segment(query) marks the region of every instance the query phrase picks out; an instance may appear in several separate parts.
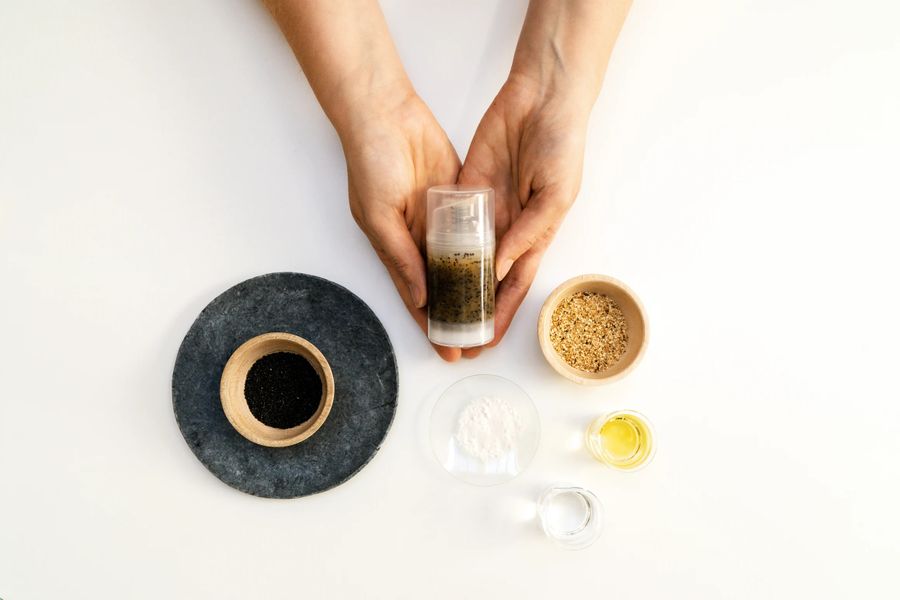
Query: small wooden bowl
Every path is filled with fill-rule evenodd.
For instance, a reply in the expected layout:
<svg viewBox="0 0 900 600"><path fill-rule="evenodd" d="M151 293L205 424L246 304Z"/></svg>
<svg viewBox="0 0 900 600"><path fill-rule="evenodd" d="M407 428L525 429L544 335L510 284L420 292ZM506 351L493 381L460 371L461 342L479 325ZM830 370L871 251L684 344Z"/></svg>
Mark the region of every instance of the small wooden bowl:
<svg viewBox="0 0 900 600"><path fill-rule="evenodd" d="M580 384L593 385L612 382L623 377L635 367L644 353L648 336L646 316L641 303L635 293L620 281L608 276L588 274L572 278L559 285L548 297L543 306L538 319L538 338L542 353L552 368L565 377ZM552 316L560 301L578 292L594 292L608 296L617 303L623 313L628 325L628 341L625 352L618 362L605 371L594 373L578 370L572 367L556 352L550 339Z"/></svg>
<svg viewBox="0 0 900 600"><path fill-rule="evenodd" d="M259 335L245 342L231 355L224 368L220 382L220 396L224 412L232 426L245 438L257 444L270 447L285 447L304 441L315 433L325 421L332 407L334 392L334 380L330 366L320 351L307 340L293 334L276 332ZM262 357L277 352L288 352L302 356L314 367L322 382L322 397L317 411L310 419L292 428L282 429L271 427L260 422L250 411L244 393L247 375L252 365Z"/></svg>

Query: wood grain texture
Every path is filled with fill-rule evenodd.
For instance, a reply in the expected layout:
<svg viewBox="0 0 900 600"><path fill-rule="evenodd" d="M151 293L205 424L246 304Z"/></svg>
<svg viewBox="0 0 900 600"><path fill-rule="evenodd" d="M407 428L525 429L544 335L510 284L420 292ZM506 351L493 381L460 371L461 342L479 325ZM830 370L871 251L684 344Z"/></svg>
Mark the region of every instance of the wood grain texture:
<svg viewBox="0 0 900 600"><path fill-rule="evenodd" d="M334 378L328 362L316 346L300 336L283 332L271 332L254 337L242 344L231 356L225 366L220 383L220 396L224 412L229 421L242 436L255 443L271 447L283 447L302 442L318 431L330 413L334 398ZM312 365L322 381L322 394L318 408L311 418L291 428L283 429L268 426L257 419L250 410L245 394L245 384L249 370L260 358L278 352L288 352L302 356Z"/></svg>
<svg viewBox="0 0 900 600"><path fill-rule="evenodd" d="M577 383L587 385L598 385L618 380L625 376L638 364L645 350L648 337L647 320L643 306L635 293L623 283L609 276L593 274L586 274L567 280L554 289L543 304L538 320L538 339L543 355L554 370L563 376ZM554 348L550 340L550 329L554 310L563 299L580 292L592 292L606 295L616 302L623 313L628 324L628 341L626 351L619 361L607 370L595 373L578 370L567 364Z"/></svg>

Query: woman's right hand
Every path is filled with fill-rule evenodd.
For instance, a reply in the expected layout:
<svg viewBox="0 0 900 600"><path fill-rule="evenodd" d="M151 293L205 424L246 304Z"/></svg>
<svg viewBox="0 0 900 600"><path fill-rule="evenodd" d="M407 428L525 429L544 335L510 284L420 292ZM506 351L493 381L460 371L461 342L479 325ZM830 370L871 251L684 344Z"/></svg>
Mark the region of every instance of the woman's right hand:
<svg viewBox="0 0 900 600"><path fill-rule="evenodd" d="M425 308L427 300L425 267L422 252L424 246L426 190L431 186L456 182L461 162L447 136L423 101L410 88L391 100L381 98L368 109L358 106L353 117L339 131L347 164L349 201L352 214L386 268L408 310L423 331L427 332L427 316ZM435 350L443 359L451 362L460 359L460 349L434 345Z"/></svg>
<svg viewBox="0 0 900 600"><path fill-rule="evenodd" d="M309 2L302 0L264 0L295 53L318 100L340 136L347 164L350 205L352 214L385 265L407 308L423 330L427 328L425 270L421 249L424 233L424 197L429 186L456 182L461 163L452 145L428 108L416 94L398 56L377 0L330 0L326 2ZM438 354L447 361L457 360L461 354L459 349L436 347Z"/></svg>

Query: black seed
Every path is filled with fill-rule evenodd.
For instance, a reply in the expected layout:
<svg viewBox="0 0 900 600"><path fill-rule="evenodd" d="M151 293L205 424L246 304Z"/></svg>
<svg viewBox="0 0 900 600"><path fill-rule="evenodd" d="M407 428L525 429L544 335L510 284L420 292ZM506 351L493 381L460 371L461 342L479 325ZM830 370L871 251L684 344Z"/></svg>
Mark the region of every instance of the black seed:
<svg viewBox="0 0 900 600"><path fill-rule="evenodd" d="M277 352L263 357L256 361L249 370L245 384L244 392L250 411L256 419L268 426L283 429L291 428L308 420L316 413L322 397L322 381L313 366L302 356L287 352Z"/></svg>
<svg viewBox="0 0 900 600"><path fill-rule="evenodd" d="M429 254L427 267L428 301L429 319L449 323L477 323L492 318L494 311L494 276L492 255L473 252L456 252L451 255Z"/></svg>

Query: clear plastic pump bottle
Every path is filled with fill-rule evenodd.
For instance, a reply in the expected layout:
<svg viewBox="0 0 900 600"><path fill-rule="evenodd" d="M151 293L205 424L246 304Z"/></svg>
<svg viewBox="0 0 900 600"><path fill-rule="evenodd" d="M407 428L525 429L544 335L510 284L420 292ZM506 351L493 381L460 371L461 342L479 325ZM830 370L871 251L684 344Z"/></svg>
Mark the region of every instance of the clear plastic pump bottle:
<svg viewBox="0 0 900 600"><path fill-rule="evenodd" d="M463 348L484 345L494 338L495 233L494 226L494 191L490 188L447 185L430 188L427 193L426 229L428 317L428 337L434 344Z"/></svg>

